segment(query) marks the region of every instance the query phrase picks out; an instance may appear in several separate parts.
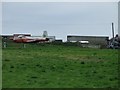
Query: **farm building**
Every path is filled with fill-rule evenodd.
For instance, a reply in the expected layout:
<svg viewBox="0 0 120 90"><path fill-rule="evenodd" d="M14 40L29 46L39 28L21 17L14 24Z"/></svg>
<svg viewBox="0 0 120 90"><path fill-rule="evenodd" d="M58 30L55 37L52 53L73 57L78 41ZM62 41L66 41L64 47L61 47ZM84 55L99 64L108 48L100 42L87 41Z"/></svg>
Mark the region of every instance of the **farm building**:
<svg viewBox="0 0 120 90"><path fill-rule="evenodd" d="M1 39L12 39L13 37L13 35L1 35Z"/></svg>
<svg viewBox="0 0 120 90"><path fill-rule="evenodd" d="M63 42L62 39L57 39L53 42L58 43L62 43Z"/></svg>
<svg viewBox="0 0 120 90"><path fill-rule="evenodd" d="M88 45L96 45L100 47L101 46L107 46L108 44L109 37L103 36L76 36L71 35L67 36L67 42L80 42L81 43L82 42L87 42ZM83 44L84 43L82 43L82 44ZM85 44L86 44L87 43L85 43Z"/></svg>

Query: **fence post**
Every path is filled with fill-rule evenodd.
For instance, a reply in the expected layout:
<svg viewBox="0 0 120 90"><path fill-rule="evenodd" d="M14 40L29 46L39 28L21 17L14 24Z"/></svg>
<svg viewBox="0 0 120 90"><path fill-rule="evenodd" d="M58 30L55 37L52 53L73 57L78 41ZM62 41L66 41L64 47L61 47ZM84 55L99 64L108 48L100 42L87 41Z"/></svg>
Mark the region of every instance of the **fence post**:
<svg viewBox="0 0 120 90"><path fill-rule="evenodd" d="M26 44L23 44L23 48L26 48Z"/></svg>
<svg viewBox="0 0 120 90"><path fill-rule="evenodd" d="M6 48L7 47L6 42L2 43L4 44L3 47Z"/></svg>

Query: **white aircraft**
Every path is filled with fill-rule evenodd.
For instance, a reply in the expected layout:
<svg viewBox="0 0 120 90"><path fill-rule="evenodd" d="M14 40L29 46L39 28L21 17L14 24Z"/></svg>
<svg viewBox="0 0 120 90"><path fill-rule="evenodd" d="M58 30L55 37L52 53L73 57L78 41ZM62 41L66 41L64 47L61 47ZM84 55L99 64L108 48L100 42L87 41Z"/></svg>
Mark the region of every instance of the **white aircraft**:
<svg viewBox="0 0 120 90"><path fill-rule="evenodd" d="M22 35L18 35L20 36L14 36L13 40L14 42L23 43L28 43L41 42L45 42L49 41L49 38L43 37L34 37Z"/></svg>

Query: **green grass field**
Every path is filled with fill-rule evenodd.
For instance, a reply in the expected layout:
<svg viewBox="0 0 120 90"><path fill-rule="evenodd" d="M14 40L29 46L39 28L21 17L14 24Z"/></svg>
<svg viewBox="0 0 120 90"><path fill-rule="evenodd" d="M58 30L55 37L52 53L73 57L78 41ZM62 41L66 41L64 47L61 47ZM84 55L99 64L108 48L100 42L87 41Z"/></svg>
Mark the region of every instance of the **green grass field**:
<svg viewBox="0 0 120 90"><path fill-rule="evenodd" d="M2 59L3 67L2 71L3 75L3 88L117 88L118 86L118 52L117 50L107 49L97 49L83 48L72 46L52 45L47 44L43 45L42 45L30 44L32 45L27 45L26 48L19 47L15 48L15 47L8 48L4 48L2 51Z"/></svg>

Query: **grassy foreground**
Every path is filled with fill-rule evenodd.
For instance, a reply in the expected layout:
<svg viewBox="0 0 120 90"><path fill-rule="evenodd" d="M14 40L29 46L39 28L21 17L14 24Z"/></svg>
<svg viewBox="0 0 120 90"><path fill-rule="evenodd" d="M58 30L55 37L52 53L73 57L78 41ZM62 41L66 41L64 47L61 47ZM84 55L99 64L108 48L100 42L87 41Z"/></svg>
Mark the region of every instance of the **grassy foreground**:
<svg viewBox="0 0 120 90"><path fill-rule="evenodd" d="M69 46L51 45L37 45L31 44L33 45L27 45L27 47L25 48L6 48L2 50L3 57L2 55L3 71L2 70L3 75L3 88L108 88L106 87L117 88L118 86L118 52L117 50L103 49L95 49L81 48L73 46Z"/></svg>

